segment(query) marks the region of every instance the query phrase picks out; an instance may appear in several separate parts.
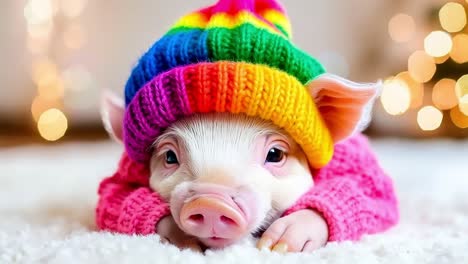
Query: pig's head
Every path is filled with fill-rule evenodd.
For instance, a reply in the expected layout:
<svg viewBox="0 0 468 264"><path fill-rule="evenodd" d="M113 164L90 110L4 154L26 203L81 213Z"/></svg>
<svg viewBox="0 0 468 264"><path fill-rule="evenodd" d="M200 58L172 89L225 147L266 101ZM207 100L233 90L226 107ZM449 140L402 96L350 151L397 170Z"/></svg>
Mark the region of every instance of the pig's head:
<svg viewBox="0 0 468 264"><path fill-rule="evenodd" d="M151 162L151 186L170 202L171 212L176 222L185 232L198 237L206 245L212 247L220 247L234 242L248 234L254 232L275 218L312 185L312 178L305 155L298 146L285 133L269 123L258 118L235 114L225 114L218 113L196 115L178 122L169 128L155 143L156 152Z"/></svg>
<svg viewBox="0 0 468 264"><path fill-rule="evenodd" d="M208 247L220 248L231 244L251 234L259 233L276 219L302 195L313 186L313 176L306 156L299 145L284 131L269 121L241 114L219 113L205 113L192 115L179 120L168 127L159 137L154 139L153 154L149 164L151 173L150 186L169 202L172 215L181 230L198 238ZM363 129L369 120L369 110L377 93L375 84L357 84L326 73L309 84L309 93L314 100L335 142L339 142L354 133ZM116 140L122 140L123 103L108 94L103 103L104 125Z"/></svg>

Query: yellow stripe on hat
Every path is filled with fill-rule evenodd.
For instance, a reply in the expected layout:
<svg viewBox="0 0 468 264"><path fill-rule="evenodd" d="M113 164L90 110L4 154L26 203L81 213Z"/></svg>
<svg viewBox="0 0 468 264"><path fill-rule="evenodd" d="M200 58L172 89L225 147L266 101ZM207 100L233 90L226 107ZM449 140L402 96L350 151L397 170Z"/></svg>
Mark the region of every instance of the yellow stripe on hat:
<svg viewBox="0 0 468 264"><path fill-rule="evenodd" d="M233 15L226 13L217 13L212 16L208 18L204 15L200 13L193 13L182 17L173 27L174 29L179 27L194 28L201 28L205 29L216 28L220 27L230 29L238 27L244 24L251 24L256 27L269 31L270 33L285 37L280 30L255 16L250 12L246 11L242 11ZM276 11L271 11L267 14L276 20L271 21L278 21L278 25L286 25L287 27L283 29L290 31L290 26L287 26L288 23L285 23L286 19L285 18L281 19L280 13Z"/></svg>

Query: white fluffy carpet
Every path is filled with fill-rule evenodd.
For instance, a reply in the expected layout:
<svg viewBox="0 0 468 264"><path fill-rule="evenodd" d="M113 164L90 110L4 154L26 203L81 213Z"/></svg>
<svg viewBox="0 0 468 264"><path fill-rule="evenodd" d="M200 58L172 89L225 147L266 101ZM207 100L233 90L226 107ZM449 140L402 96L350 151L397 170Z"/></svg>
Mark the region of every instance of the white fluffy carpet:
<svg viewBox="0 0 468 264"><path fill-rule="evenodd" d="M204 255L179 250L174 247L160 244L158 236L134 237L95 232L94 224L94 208L97 197L96 189L100 179L113 171L122 147L106 142L95 144L78 142L54 147L36 146L0 149L0 263L222 263L240 263L245 261L250 264L261 263L468 263L468 141L461 142L449 141L419 142L394 140L372 141L385 169L391 172L397 185L402 217L400 224L387 233L366 237L358 243L332 243L311 254L290 254L284 255L256 250L250 241L223 251L209 252Z"/></svg>

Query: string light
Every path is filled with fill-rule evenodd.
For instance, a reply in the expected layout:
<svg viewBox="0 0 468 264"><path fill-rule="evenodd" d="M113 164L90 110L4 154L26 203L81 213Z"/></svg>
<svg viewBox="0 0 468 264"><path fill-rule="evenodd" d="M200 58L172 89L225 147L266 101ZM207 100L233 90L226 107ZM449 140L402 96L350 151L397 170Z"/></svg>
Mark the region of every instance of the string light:
<svg viewBox="0 0 468 264"><path fill-rule="evenodd" d="M456 62L461 64L464 63L468 62L468 35L466 34L457 34L453 39L453 47L450 53L451 58Z"/></svg>
<svg viewBox="0 0 468 264"><path fill-rule="evenodd" d="M396 42L406 42L410 40L414 34L415 30L415 23L413 17L410 16L406 14L400 13L392 17L388 25L388 31L391 38Z"/></svg>
<svg viewBox="0 0 468 264"><path fill-rule="evenodd" d="M458 127L462 129L468 128L468 115L463 114L459 109L458 107L455 107L451 109L450 114L451 119L454 124Z"/></svg>
<svg viewBox="0 0 468 264"><path fill-rule="evenodd" d="M386 112L392 115L399 115L404 113L410 108L417 108L423 104L424 88L423 84L431 80L436 72L436 64L443 63L450 57L458 63L468 62L468 34L458 34L453 39L444 31L433 31L424 39L424 51L416 51L408 58L408 71L400 73L396 77L386 81L382 92L381 101ZM34 100L31 106L31 111L37 123L38 129L42 137L52 141L60 139L65 133L68 128L68 121L66 116L59 108L58 98L63 97L64 89L79 91L91 86L92 78L88 71L83 66L71 67L59 75L57 66L54 62L47 60L38 63L33 71L33 78L37 86L39 95ZM417 122L422 130L434 130L440 127L443 117L441 110L452 109L450 113L453 122L458 122L458 126L465 124L459 116L466 117L468 110L468 74L456 81L449 79L441 79L433 88L432 99L435 106L428 106L421 108L418 112ZM54 3L60 1L60 11L69 18L76 18L82 13L88 0L28 0L24 10L24 15L27 21L28 39L29 50L33 53L42 53L48 45L48 40L54 29L53 17L58 9ZM439 19L443 29L449 32L459 32L466 26L466 14L462 5L455 3L448 3L439 11ZM408 42L415 34L415 21L410 15L400 13L395 15L388 23L388 33L394 42ZM67 28L63 35L63 44L70 49L80 49L86 41L85 33L81 25L73 24ZM346 76L349 72L349 66L344 58L336 56L330 61L340 70L339 74Z"/></svg>
<svg viewBox="0 0 468 264"><path fill-rule="evenodd" d="M382 93L380 99L383 107L386 112L391 115L400 115L406 112L410 106L411 96L408 87L406 83L398 79L393 78L385 81L383 87Z"/></svg>
<svg viewBox="0 0 468 264"><path fill-rule="evenodd" d="M424 39L424 49L415 51L408 57L408 71L400 73L394 77L385 81L381 97L381 102L385 111L392 115L400 115L404 113L410 108L418 108L423 104L424 94L424 84L432 80L437 70L437 64L443 64L450 58L455 62L461 64L468 62L468 34L460 33L452 37L449 33L456 33L466 28L467 20L465 8L461 4L452 2L444 5L439 12L439 21L444 31L440 30L430 32ZM450 116L455 125L461 128L468 128L468 75L464 75L457 81L447 78L439 79L433 87L431 94L433 105L422 107L417 113L417 122L422 131L430 131L438 129L441 125L443 120L443 114L441 110L450 110ZM415 26L414 19L409 15L400 13L393 16L388 22L388 33L394 42L409 42L415 33Z"/></svg>
<svg viewBox="0 0 468 264"><path fill-rule="evenodd" d="M423 84L418 82L412 78L409 72L405 71L400 73L396 76L396 79L398 79L404 82L405 82L406 86L407 86L411 96L410 108L417 108L421 106L423 102L424 92L424 88Z"/></svg>
<svg viewBox="0 0 468 264"><path fill-rule="evenodd" d="M92 80L89 73L86 75L83 69L78 75L74 74L73 80L63 78L59 73L59 68L56 62L52 61L48 53L51 40L58 39L52 35L57 33L55 29L54 19L61 11L63 15L69 18L76 18L81 15L87 3L87 0L27 0L24 9L24 16L26 21L27 37L27 46L30 52L35 55L40 55L39 58L33 61L32 70L32 79L37 87L38 94L31 103L31 114L36 122L39 133L43 138L49 141L54 141L63 137L68 128L68 119L62 111L65 88L65 84L71 87L70 81L76 82L75 87L77 85L89 87ZM78 49L82 47L85 42L85 33L82 27L78 24L70 24L66 29L63 34L64 45L70 49Z"/></svg>
<svg viewBox="0 0 468 264"><path fill-rule="evenodd" d="M68 121L66 117L63 112L55 108L53 108L46 111L40 115L37 125L40 135L45 139L49 141L55 141L63 137L68 127Z"/></svg>
<svg viewBox="0 0 468 264"><path fill-rule="evenodd" d="M432 100L434 104L438 109L442 110L446 110L450 109L454 107L458 104L458 99L456 95L455 90L456 81L452 79L445 78L438 81L434 86L432 92Z"/></svg>
<svg viewBox="0 0 468 264"><path fill-rule="evenodd" d="M417 117L417 121L420 128L424 131L431 131L435 130L440 127L441 124L443 119L443 115L442 112L433 106L425 106L418 111Z"/></svg>
<svg viewBox="0 0 468 264"><path fill-rule="evenodd" d="M466 19L466 14L463 5L457 3L451 2L446 4L440 9L439 14L439 20L442 28L451 33L461 31L465 26L467 22Z"/></svg>
<svg viewBox="0 0 468 264"><path fill-rule="evenodd" d="M452 40L449 34L445 32L441 31L433 31L425 38L424 43L425 52L433 57L441 57L447 55L451 51L452 47Z"/></svg>
<svg viewBox="0 0 468 264"><path fill-rule="evenodd" d="M408 70L412 78L417 81L421 83L425 83L432 79L436 71L436 66L433 58L421 50L417 50L411 55L408 60Z"/></svg>

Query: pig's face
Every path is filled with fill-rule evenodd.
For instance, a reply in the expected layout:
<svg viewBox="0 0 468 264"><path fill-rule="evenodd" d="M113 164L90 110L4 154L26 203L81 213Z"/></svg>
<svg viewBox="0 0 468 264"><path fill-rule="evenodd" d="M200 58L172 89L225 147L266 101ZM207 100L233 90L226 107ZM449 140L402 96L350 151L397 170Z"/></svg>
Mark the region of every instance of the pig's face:
<svg viewBox="0 0 468 264"><path fill-rule="evenodd" d="M287 134L268 122L260 119L239 114L218 114L196 115L179 121L170 127L155 143L155 151L151 163L151 187L170 202L171 213L175 221L184 232L197 237L208 247L220 248L232 244L248 235L259 231L266 227L313 185L313 181L305 155L300 148Z"/></svg>

